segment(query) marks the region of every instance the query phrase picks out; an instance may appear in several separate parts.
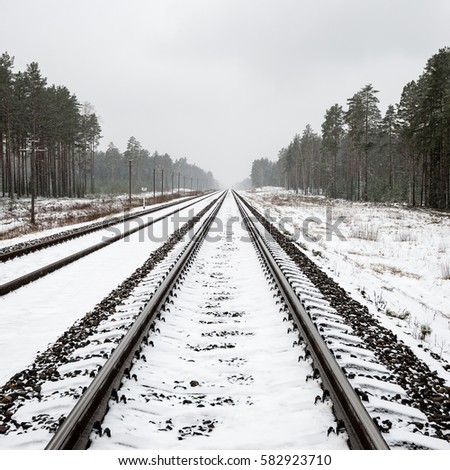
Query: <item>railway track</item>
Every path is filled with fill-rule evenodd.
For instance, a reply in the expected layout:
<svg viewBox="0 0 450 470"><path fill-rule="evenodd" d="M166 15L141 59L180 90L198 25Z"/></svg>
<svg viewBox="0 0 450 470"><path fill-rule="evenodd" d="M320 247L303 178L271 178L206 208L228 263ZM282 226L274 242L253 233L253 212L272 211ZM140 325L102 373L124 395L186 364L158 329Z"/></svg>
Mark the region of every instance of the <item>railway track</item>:
<svg viewBox="0 0 450 470"><path fill-rule="evenodd" d="M101 221L82 226L74 229L70 229L63 232L48 236L34 239L16 244L6 246L0 249L0 262L5 262L15 258L65 242L112 226L119 223L122 223L154 213L163 209L178 205L187 201L202 200L205 196L201 195L190 196L181 200L176 200L150 208L135 212L126 212L122 215L113 217L108 217Z"/></svg>
<svg viewBox="0 0 450 470"><path fill-rule="evenodd" d="M446 447L442 440L415 431L429 428L428 419L421 411L411 407L405 390L390 380L390 373L345 323L330 303L302 272L241 199L228 193L202 211L195 222L195 235L175 241L153 260L151 269L141 272L121 300L111 295L99 309L108 311L89 332L81 325L55 345L50 354L43 355L41 363L16 376L9 386L28 384L30 396L17 407L8 407L10 428L5 433L5 442L23 441L43 443L55 432L45 449L178 448L221 448L226 441L231 448L329 448L372 449ZM42 370L48 375L37 385L30 379ZM0 394L1 402L7 402L8 390L6 386ZM75 336L73 347L67 347Z"/></svg>
<svg viewBox="0 0 450 470"><path fill-rule="evenodd" d="M0 255L0 260L3 265L0 272L5 273L0 277L7 280L0 285L0 295L5 295L70 264L84 257L145 229L177 213L182 209L186 209L211 196L195 196L181 202L176 201L136 213L92 224L86 227L59 234L39 240L35 240L29 244L6 248ZM71 248L68 244L61 253L71 253L62 257L56 252L57 259L48 263L49 254L40 252L61 244L69 242L98 232L103 229L109 230L112 234L106 232L106 236L99 236L95 239L91 238L88 245L82 248ZM24 267L20 268L20 258L26 255L33 256L34 253L39 267L31 270L27 267L30 263L29 256L24 263ZM163 215L149 218L146 222L143 217L158 213L160 211ZM175 207L172 211L168 212L164 210ZM133 226L133 221L137 221L137 225ZM21 273L16 277L15 272ZM21 269L27 271L22 274Z"/></svg>
<svg viewBox="0 0 450 470"><path fill-rule="evenodd" d="M241 199L266 235L268 245L285 275L306 308L310 316L374 419L386 435L390 445L411 448L436 448L450 449L450 388L446 379L430 368L423 360L419 359L407 345L369 313L368 309L349 296L347 292L326 275L293 241L282 233L247 201L241 197Z"/></svg>

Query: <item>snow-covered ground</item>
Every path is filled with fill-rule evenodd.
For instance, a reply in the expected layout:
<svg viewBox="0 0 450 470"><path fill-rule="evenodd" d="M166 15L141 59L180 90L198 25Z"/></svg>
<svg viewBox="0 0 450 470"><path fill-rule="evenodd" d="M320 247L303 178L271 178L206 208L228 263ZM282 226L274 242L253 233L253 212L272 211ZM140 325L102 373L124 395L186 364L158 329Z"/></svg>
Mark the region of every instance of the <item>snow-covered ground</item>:
<svg viewBox="0 0 450 470"><path fill-rule="evenodd" d="M166 223L158 223L153 226L151 232L152 237L148 237L149 232L145 231L145 236L140 232L125 238L13 292L0 297L0 383L4 384L13 374L28 366L34 359L38 351L43 351L77 320L81 318L141 265L153 251L160 247L180 225L170 216ZM32 254L23 257L17 265L18 274L38 268L42 262L41 256ZM185 218L198 212L210 203L215 196L211 196L190 208L180 211L180 216ZM13 261L0 264L0 279L7 279L16 265ZM70 245L72 252L83 247L83 238L79 238ZM155 218L174 209L168 208L153 214ZM61 253L65 245L49 249ZM44 231L38 234L46 237L50 232ZM10 274L1 272L7 267Z"/></svg>
<svg viewBox="0 0 450 470"><path fill-rule="evenodd" d="M450 219L447 215L429 211L410 210L404 207L352 203L345 201L328 201L323 198L299 197L285 191L271 189L257 192L241 192L260 210L275 218L285 232L291 234L310 257L355 298L366 305L383 324L390 327L422 358L450 382L450 374L443 367L450 359L450 282L445 273L446 262L450 259ZM0 339L0 379L3 384L13 373L29 365L38 350L42 351L68 327L88 311L148 257L158 244L149 241L142 243L136 238L124 243L118 243L114 252L111 246L61 271L57 286L51 284L53 274L0 299L0 320L2 325ZM230 256L223 261L230 262L237 256L231 249ZM237 266L233 270L236 277L244 275ZM121 262L121 272L114 269ZM208 278L198 281L208 283ZM247 261L243 256L240 264Z"/></svg>
<svg viewBox="0 0 450 470"><path fill-rule="evenodd" d="M278 188L263 188L242 193L261 212L272 217L276 226L286 234L291 235L309 257L357 300L368 307L371 312L390 328L426 362L450 382L450 374L441 367L450 361L450 214L426 210L412 209L402 206L362 203L303 196Z"/></svg>

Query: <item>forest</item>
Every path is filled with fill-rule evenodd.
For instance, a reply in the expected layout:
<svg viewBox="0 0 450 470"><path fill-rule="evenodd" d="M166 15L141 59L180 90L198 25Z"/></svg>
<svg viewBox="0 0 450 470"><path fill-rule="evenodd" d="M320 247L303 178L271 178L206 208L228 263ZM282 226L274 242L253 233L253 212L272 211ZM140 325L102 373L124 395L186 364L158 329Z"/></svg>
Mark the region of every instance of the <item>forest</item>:
<svg viewBox="0 0 450 470"><path fill-rule="evenodd" d="M122 152L111 142L105 152L100 151L96 153L94 170L97 190L104 192L123 193L128 191L130 180L133 192L141 191L141 187L153 192L168 192L177 191L182 188L196 191L217 188L219 184L214 178L212 172L203 170L196 165L188 162L186 158L180 158L173 160L171 156L166 153L162 154L155 150L151 155L148 150L144 149L136 138L132 136L128 141L126 150Z"/></svg>
<svg viewBox="0 0 450 470"><path fill-rule="evenodd" d="M129 192L130 186L134 193L146 187L148 191L169 191L180 187L196 190L211 188L217 185L213 175L182 158L175 160L169 155L146 151L134 136L129 138L126 149L122 152L111 142L105 151L98 150L101 133L101 126L93 105L87 102L81 103L73 92L64 86L47 85L47 78L42 75L37 62L30 63L23 72L14 72L14 58L6 52L0 56L0 196L14 198L26 196L59 197L83 197L88 194Z"/></svg>
<svg viewBox="0 0 450 470"><path fill-rule="evenodd" d="M413 206L424 206L440 209L450 209L450 47L441 49L428 60L422 74L404 86L398 103L389 105L383 116L379 108L378 91L369 83L347 99L346 107L335 103L325 112L320 134L316 132L307 124L302 133L294 136L291 142L280 150L275 161L265 158L253 160L251 172L252 187L281 186L301 194L320 195L357 201L383 201L407 203Z"/></svg>

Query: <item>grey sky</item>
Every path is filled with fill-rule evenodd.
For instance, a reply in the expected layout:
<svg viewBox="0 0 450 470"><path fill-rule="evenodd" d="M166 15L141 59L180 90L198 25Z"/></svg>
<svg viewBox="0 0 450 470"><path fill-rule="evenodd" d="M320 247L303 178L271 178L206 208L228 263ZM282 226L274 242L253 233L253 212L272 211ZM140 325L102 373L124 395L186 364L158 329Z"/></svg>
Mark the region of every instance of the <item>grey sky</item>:
<svg viewBox="0 0 450 470"><path fill-rule="evenodd" d="M135 136L148 151L168 152L174 159L182 157L213 173L225 185L233 184L249 175L252 159L264 157L276 159L278 151L309 124L319 133L326 109L336 103L346 106L346 100L366 84L372 83L379 92L381 110L397 102L404 85L421 74L428 58L441 48L450 45L450 0L119 0L0 0L2 18L0 30L0 51L15 56L15 71L24 70L28 62L37 61L49 84L66 85L82 101L92 103L101 120L103 135L99 149L105 149L110 141L123 151L130 136Z"/></svg>

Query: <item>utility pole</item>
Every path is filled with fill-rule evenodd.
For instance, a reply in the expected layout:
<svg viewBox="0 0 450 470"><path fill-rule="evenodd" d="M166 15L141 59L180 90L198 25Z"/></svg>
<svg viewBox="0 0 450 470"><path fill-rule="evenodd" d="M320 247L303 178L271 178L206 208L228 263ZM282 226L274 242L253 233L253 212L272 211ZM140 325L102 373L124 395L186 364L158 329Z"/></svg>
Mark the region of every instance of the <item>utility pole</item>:
<svg viewBox="0 0 450 470"><path fill-rule="evenodd" d="M178 172L178 197L180 194L180 172Z"/></svg>
<svg viewBox="0 0 450 470"><path fill-rule="evenodd" d="M155 201L156 199L156 168L153 168L153 195Z"/></svg>
<svg viewBox="0 0 450 470"><path fill-rule="evenodd" d="M31 145L31 148L19 149L21 151L26 152L30 152L31 156L30 166L31 170L30 180L31 186L31 216L30 221L32 225L35 225L35 209L36 187L36 169L37 171L36 164L36 152L45 152L48 150L45 148L35 148L35 143L38 143L40 141L38 139L34 139L30 141Z"/></svg>
<svg viewBox="0 0 450 470"><path fill-rule="evenodd" d="M162 168L161 173L161 197L165 196L164 195L164 171Z"/></svg>

